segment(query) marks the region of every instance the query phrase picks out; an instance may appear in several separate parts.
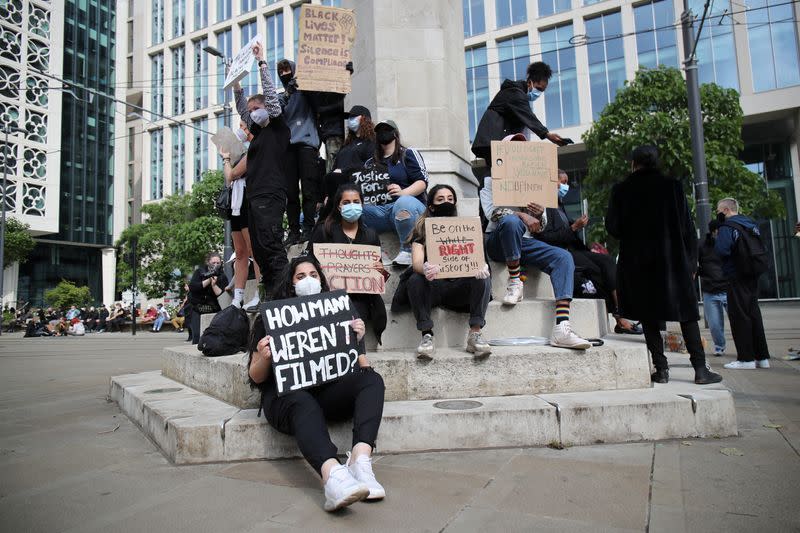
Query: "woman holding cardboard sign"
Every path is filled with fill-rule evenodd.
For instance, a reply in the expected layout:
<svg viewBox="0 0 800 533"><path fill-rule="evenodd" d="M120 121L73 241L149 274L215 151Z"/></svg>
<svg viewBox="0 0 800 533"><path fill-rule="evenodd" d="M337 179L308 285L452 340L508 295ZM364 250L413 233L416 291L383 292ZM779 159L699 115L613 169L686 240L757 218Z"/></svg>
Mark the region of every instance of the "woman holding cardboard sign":
<svg viewBox="0 0 800 533"><path fill-rule="evenodd" d="M438 304L457 311L468 311L470 315L466 350L478 357L487 357L491 352L491 348L482 335L482 328L485 324L485 316L491 294L491 283L488 265L484 264L484 268L474 277L465 277L449 279L439 279L440 265L427 262L425 243L425 220L426 216L439 217L450 217L457 216L457 196L455 190L448 185L435 185L429 193L426 211L420 217L410 238L412 249L412 267L403 273L392 303L392 311L399 311L409 305L414 313L422 339L417 349L418 359L431 360L435 350L431 309Z"/></svg>
<svg viewBox="0 0 800 533"><path fill-rule="evenodd" d="M251 334L248 373L251 384L262 391L261 406L270 425L282 433L295 436L298 446L307 461L322 478L326 500L324 505L325 511L333 511L361 500L378 500L385 497L385 490L376 480L371 467L371 458L381 421L385 387L381 376L371 368L365 355L361 354L358 360L359 370L350 373L336 381L278 396L275 381L272 377L272 354L270 348L270 337L259 314L255 322ZM276 300L327 292L328 286L318 262L311 256L301 256L292 260L277 290ZM344 466L337 459L337 448L331 441L325 420L345 420L353 417L353 447ZM360 319L352 320L351 328L361 340L365 333L364 322Z"/></svg>

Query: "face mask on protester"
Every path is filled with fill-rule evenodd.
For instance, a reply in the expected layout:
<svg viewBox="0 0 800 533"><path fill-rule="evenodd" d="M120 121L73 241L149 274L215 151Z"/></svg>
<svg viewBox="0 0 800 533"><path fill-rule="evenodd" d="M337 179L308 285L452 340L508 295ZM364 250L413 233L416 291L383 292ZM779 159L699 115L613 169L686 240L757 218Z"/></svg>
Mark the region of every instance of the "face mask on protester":
<svg viewBox="0 0 800 533"><path fill-rule="evenodd" d="M266 109L256 109L252 111L251 110L250 115L253 121L259 126L264 127L269 123L269 115Z"/></svg>
<svg viewBox="0 0 800 533"><path fill-rule="evenodd" d="M718 214L717 212L716 218L719 223L723 223L726 221L726 217L724 213L723 212L719 212Z"/></svg>
<svg viewBox="0 0 800 533"><path fill-rule="evenodd" d="M535 88L533 88L527 92L528 100L531 104L537 100L542 94L542 91L539 90Z"/></svg>
<svg viewBox="0 0 800 533"><path fill-rule="evenodd" d="M363 208L361 204L353 203L342 205L340 210L343 219L348 222L355 222L360 218L362 214Z"/></svg>
<svg viewBox="0 0 800 533"><path fill-rule="evenodd" d="M395 135L394 131L387 131L383 130L376 133L376 140L379 145L386 145L390 143L395 140Z"/></svg>
<svg viewBox="0 0 800 533"><path fill-rule="evenodd" d="M321 293L321 282L316 278L308 276L299 281L294 285L296 296L305 296L317 294Z"/></svg>
<svg viewBox="0 0 800 533"><path fill-rule="evenodd" d="M456 207L455 203L449 202L445 202L440 204L433 204L430 208L432 216L437 217L447 217L456 215Z"/></svg>
<svg viewBox="0 0 800 533"><path fill-rule="evenodd" d="M360 125L361 119L360 115L355 117L351 117L347 119L347 126L348 130L354 133L356 133Z"/></svg>
<svg viewBox="0 0 800 533"><path fill-rule="evenodd" d="M293 76L290 72L289 74L286 74L279 76L281 83L285 86L292 80Z"/></svg>
<svg viewBox="0 0 800 533"><path fill-rule="evenodd" d="M562 184L559 184L558 194L559 198L563 199L567 194L569 191L569 186L570 185L561 183Z"/></svg>
<svg viewBox="0 0 800 533"><path fill-rule="evenodd" d="M240 142L245 143L247 140L247 134L240 128L239 128L234 131L235 135Z"/></svg>

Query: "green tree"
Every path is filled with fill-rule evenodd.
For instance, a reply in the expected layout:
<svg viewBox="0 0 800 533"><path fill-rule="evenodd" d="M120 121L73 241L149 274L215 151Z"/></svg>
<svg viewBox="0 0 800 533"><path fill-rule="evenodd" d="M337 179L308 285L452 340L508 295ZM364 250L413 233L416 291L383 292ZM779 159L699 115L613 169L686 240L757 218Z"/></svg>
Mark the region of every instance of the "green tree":
<svg viewBox="0 0 800 533"><path fill-rule="evenodd" d="M665 173L682 179L690 204L694 207L692 156L686 85L680 71L674 68L661 67L656 69L640 69L634 79L618 92L614 101L609 103L584 137L589 155L588 174L584 182L584 191L589 200L591 215L605 214L612 185L627 176L630 171L629 153L638 145L655 144L659 149L662 169ZM725 89L715 84L705 84L700 87L710 199L712 204L725 197L735 197L740 203L742 212L759 217L770 218L784 216L784 209L779 196L768 189L762 177L748 170L738 157L743 147L741 134L743 114L739 102L739 93L732 89ZM602 224L594 224L589 231L588 239L606 243L609 239Z"/></svg>
<svg viewBox="0 0 800 533"><path fill-rule="evenodd" d="M6 223L4 241L4 262L3 269L18 261L24 263L35 246L36 243L29 233L29 225L12 218L7 218Z"/></svg>
<svg viewBox="0 0 800 533"><path fill-rule="evenodd" d="M223 238L223 220L215 213L214 202L224 181L222 171L206 171L200 182L194 184L191 192L183 195L172 195L157 203L147 204L142 207L144 222L125 229L116 244L118 249L117 280L118 290L126 290L132 286L132 271L130 262L125 259L130 255L133 238L137 240L137 280L139 289L151 296L161 295L166 291L181 288L180 279L202 263L207 252L220 249Z"/></svg>
<svg viewBox="0 0 800 533"><path fill-rule="evenodd" d="M63 279L55 288L45 291L44 296L45 301L51 306L58 308L63 308L75 305L79 307L88 305L92 302L92 298L89 287L85 286L78 286L73 282Z"/></svg>

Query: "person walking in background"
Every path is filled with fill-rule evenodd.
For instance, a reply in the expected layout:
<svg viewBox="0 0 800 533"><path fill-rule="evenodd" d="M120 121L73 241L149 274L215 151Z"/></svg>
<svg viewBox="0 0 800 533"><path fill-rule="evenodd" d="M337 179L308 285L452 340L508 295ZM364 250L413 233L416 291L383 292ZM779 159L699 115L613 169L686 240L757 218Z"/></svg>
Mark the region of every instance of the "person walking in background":
<svg viewBox="0 0 800 533"><path fill-rule="evenodd" d="M714 356L722 356L726 348L726 343L724 331L724 316L727 311L727 291L729 283L722 271L722 260L715 250L715 240L720 224L717 220L711 220L708 226L709 231L699 247L698 261L699 265L698 275L700 276L704 315L711 333L714 346Z"/></svg>
<svg viewBox="0 0 800 533"><path fill-rule="evenodd" d="M681 181L665 176L658 169L658 150L653 146L640 146L632 151L632 172L622 181L614 185L612 189L605 223L608 233L619 240L619 256L617 264L617 284L621 315L641 321L647 346L651 354L655 371L650 378L657 383L667 383L669 379L668 361L664 354L664 346L660 331L660 324L666 321L678 321L695 371L695 384L709 384L721 381L722 377L707 368L698 322L699 312L694 282L697 248L695 229Z"/></svg>
<svg viewBox="0 0 800 533"><path fill-rule="evenodd" d="M765 248L761 240L758 225L752 218L739 214L739 203L731 197L718 201L717 208L718 219L721 223L715 244L715 251L722 259L722 269L729 282L727 292L728 315L731 327L731 332L737 352L737 360L723 365L729 369L744 369L769 368L769 351L758 301L758 279L766 268ZM760 252L759 257L755 256L751 252ZM756 268L759 263L762 267L760 271Z"/></svg>

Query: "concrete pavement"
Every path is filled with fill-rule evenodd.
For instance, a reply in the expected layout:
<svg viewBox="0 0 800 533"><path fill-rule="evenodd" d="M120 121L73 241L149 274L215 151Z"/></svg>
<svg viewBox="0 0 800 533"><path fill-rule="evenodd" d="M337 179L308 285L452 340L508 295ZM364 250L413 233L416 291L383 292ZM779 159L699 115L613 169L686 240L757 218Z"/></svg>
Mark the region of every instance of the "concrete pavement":
<svg viewBox="0 0 800 533"><path fill-rule="evenodd" d="M800 531L800 362L779 361L789 346L800 347L800 303L763 305L774 366L768 371L721 371L735 396L740 437L577 447L561 450L537 448L380 456L374 470L389 493L385 502L355 505L336 516L324 512L318 481L303 461L295 460L176 467L169 464L147 438L106 398L109 376L161 368L161 348L182 343L182 333L105 334L80 338L21 339L17 334L0 338L0 531L176 531L197 532L286 530L385 531ZM732 357L710 358L715 370Z"/></svg>

